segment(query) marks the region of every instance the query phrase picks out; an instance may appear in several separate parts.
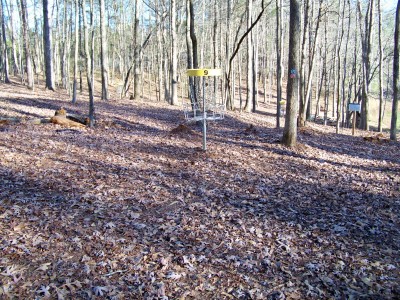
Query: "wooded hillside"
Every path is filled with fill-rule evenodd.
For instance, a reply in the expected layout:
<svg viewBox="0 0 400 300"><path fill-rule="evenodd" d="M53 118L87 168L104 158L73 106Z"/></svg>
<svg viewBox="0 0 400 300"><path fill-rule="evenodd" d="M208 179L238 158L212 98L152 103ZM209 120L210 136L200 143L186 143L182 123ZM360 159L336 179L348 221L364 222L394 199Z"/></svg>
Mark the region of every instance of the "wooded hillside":
<svg viewBox="0 0 400 300"><path fill-rule="evenodd" d="M393 95L393 60L395 17L394 1L333 1L301 0L299 24L300 35L296 49L289 49L289 1L246 1L230 0L220 3L216 0L207 4L203 1L125 0L56 0L50 1L28 0L1 0L0 17L2 24L0 47L0 63L2 80L9 82L9 74L19 76L31 89L42 77L49 89L60 88L67 90L73 102L77 101L76 90L89 90L91 123L95 124L93 93L99 92L102 99L131 97L137 100L144 97L179 105L181 98L187 95L188 83L185 69L202 67L223 68L225 75L215 82L219 100L230 109L257 110L260 102L271 102L277 96L277 113L280 113L280 100L286 96L286 83L292 70L288 70L288 52L296 51L300 52L298 73L299 79L299 125L304 126L305 122L320 117L327 123L334 120L338 128L351 126L348 103L361 103L362 109L358 124L359 128L381 130L390 127ZM96 77L101 78L102 86L96 91L93 83ZM110 86L118 86L118 95L109 95ZM280 126L278 118L275 123Z"/></svg>

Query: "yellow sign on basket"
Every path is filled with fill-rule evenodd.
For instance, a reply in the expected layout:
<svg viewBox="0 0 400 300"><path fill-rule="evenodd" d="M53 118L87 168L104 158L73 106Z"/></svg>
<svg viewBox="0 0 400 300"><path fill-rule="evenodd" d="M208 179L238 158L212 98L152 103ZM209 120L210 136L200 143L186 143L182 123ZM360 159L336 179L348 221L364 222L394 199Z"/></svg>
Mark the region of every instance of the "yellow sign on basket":
<svg viewBox="0 0 400 300"><path fill-rule="evenodd" d="M221 76L222 74L221 69L188 69L187 71L187 75L190 76L202 77L217 76Z"/></svg>

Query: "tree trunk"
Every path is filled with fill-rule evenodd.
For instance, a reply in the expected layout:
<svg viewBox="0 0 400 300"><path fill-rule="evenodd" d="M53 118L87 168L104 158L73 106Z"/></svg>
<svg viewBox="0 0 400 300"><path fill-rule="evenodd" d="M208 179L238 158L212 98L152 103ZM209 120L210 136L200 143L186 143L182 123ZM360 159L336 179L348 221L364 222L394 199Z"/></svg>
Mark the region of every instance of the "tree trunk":
<svg viewBox="0 0 400 300"><path fill-rule="evenodd" d="M79 6L78 4L79 0L75 0L75 35L74 56L74 69L73 82L72 103L76 103L77 99L77 87L78 67L78 63L79 55L78 57L79 51L78 53L79 47Z"/></svg>
<svg viewBox="0 0 400 300"><path fill-rule="evenodd" d="M134 100L139 102L140 96L139 88L140 84L140 54L139 33L139 1L135 0L135 5L134 26Z"/></svg>
<svg viewBox="0 0 400 300"><path fill-rule="evenodd" d="M189 4L190 24L190 38L192 43L192 47L191 47L193 52L192 54L192 58L193 68L195 69L199 68L198 55L198 46L197 39L195 31L195 18L193 1L189 0ZM199 78L195 77L193 81L193 85L194 86L190 87L192 95L195 98L191 100L195 102L196 103L198 103L199 99L197 99L198 92L196 91L200 88L199 85Z"/></svg>
<svg viewBox="0 0 400 300"><path fill-rule="evenodd" d="M54 4L56 8L55 13L56 18L55 19L55 25L56 31L55 29L54 44L53 39L51 34L51 30L52 26L51 19L48 15L47 19L49 24L50 37L50 41L51 47L50 47L52 55L51 54L52 59L51 60L52 67L53 87L53 91L56 86L59 86L60 72L60 56L61 58L60 52L61 36L60 32L62 31L62 26L60 26L60 22L59 13L60 12L59 5L59 0L55 0L53 6ZM64 64L64 66L68 64L66 61ZM54 5L53 10L54 12ZM64 18L61 19L65 20Z"/></svg>
<svg viewBox="0 0 400 300"><path fill-rule="evenodd" d="M301 50L301 56L299 70L299 120L298 125L301 127L305 126L306 122L305 116L306 112L305 93L305 67L306 47L306 43L308 30L309 16L309 0L305 0L304 16L303 25L302 37Z"/></svg>
<svg viewBox="0 0 400 300"><path fill-rule="evenodd" d="M239 111L242 112L243 107L243 103L242 86L242 55L243 54L239 53L238 58L238 78L239 84L238 83L239 94ZM233 82L235 81L235 77L233 75Z"/></svg>
<svg viewBox="0 0 400 300"><path fill-rule="evenodd" d="M212 37L213 49L213 53L212 64L214 69L217 68L218 50L217 38L218 26L218 7L217 0L214 0L213 7L214 13L213 28ZM214 95L217 95L217 77L214 77L213 82L213 91Z"/></svg>
<svg viewBox="0 0 400 300"><path fill-rule="evenodd" d="M195 30L195 18L193 1L191 0L189 0L190 18L190 37L192 42L192 46L193 56L192 55L193 61L193 68L199 68L198 55L198 45Z"/></svg>
<svg viewBox="0 0 400 300"><path fill-rule="evenodd" d="M229 56L230 52L231 34L231 15L232 11L231 6L231 1L233 0L227 0L226 3L226 24L225 45L225 60L227 60ZM225 82L225 91L224 95L226 108L230 110L234 109L234 99L232 99L232 94L231 87L229 83L231 79L231 78L226 75ZM231 75L230 64L226 64L225 70L225 74L229 74L230 77ZM221 51L222 53L222 49L221 47ZM222 39L222 34L221 37Z"/></svg>
<svg viewBox="0 0 400 300"><path fill-rule="evenodd" d="M310 41L310 49L312 45L312 49L310 51L309 66L309 70L307 79L305 87L305 92L303 100L303 105L300 105L300 115L299 113L300 121L300 126L304 126L306 124L307 116L307 109L310 107L309 102L311 102L311 92L313 76L315 61L316 48L318 39L320 23L322 12L322 6L323 4L321 0L319 2L319 7L314 36L310 31L310 38L312 37L313 41Z"/></svg>
<svg viewBox="0 0 400 300"><path fill-rule="evenodd" d="M226 84L225 86L228 91L227 99L227 108L229 108L228 103L229 101L232 105L233 103L231 97L231 92L230 90L231 86L230 82L233 68L232 64L235 57L238 53L241 45L245 38L250 34L252 30L257 24L260 20L265 10L264 1L262 0L261 3L261 11L254 22L251 25L242 36L239 40L232 54L229 59L228 70L226 74L225 73Z"/></svg>
<svg viewBox="0 0 400 300"><path fill-rule="evenodd" d="M335 81L336 87L336 91L335 89L337 107L336 108L337 113L336 124L336 133L339 133L341 115L342 111L341 112L342 105L341 101L344 101L343 97L340 97L340 93L341 71L341 58L340 53L344 32L344 16L346 3L344 0L341 14L342 16L340 24L340 28L338 30L338 42L336 55L337 57L337 80ZM348 55L345 51L344 56ZM340 6L339 4L339 8L340 10Z"/></svg>
<svg viewBox="0 0 400 300"><path fill-rule="evenodd" d="M259 49L258 33L256 29L254 40L252 43L253 44L252 55L252 112L255 113L258 105L258 84L259 80L258 79L258 47ZM252 36L252 40L253 38L253 34L251 34Z"/></svg>
<svg viewBox="0 0 400 300"><path fill-rule="evenodd" d="M52 42L49 16L48 5L48 0L43 0L43 34L44 50L45 70L46 84L46 88L53 91L55 90L54 72L53 67L53 55Z"/></svg>
<svg viewBox="0 0 400 300"><path fill-rule="evenodd" d="M290 19L289 42L288 69L287 96L286 110L285 125L283 135L283 143L290 148L296 146L297 140L297 118L298 110L299 76L298 72L299 62L299 54L300 24L300 0L290 0Z"/></svg>
<svg viewBox="0 0 400 300"><path fill-rule="evenodd" d="M34 40L29 42L34 44L33 45L33 50L31 54L32 61L33 67L33 74L36 75L37 81L38 86L39 84L39 75L44 68L44 54L43 56L44 51L42 51L44 47L43 42L43 35L41 39L40 40L39 33L40 31L44 31L39 29L39 23L43 20L39 20L37 16L37 12L38 2L39 0L33 0L34 7L33 9L33 13L34 19L33 17L34 25L34 33L33 37L30 37L30 40ZM28 31L29 29L29 24L28 26ZM29 32L28 35L29 37Z"/></svg>
<svg viewBox="0 0 400 300"><path fill-rule="evenodd" d="M4 82L8 84L9 82L10 84L9 73L9 69L7 45L6 32L5 28L5 24L4 7L3 0L1 0L0 7L0 14L1 22L2 32L4 47L3 67L4 69Z"/></svg>
<svg viewBox="0 0 400 300"><path fill-rule="evenodd" d="M177 67L178 56L177 49L177 40L176 17L176 0L171 0L170 7L170 13L171 35L171 64L170 68L171 74L171 97L170 104L173 105L177 105L178 101L178 93L177 86L178 88Z"/></svg>
<svg viewBox="0 0 400 300"><path fill-rule="evenodd" d="M158 89L158 96L157 100L161 102L161 92L163 89L163 58L162 31L162 25L160 21L160 13L156 13L156 18L158 26L157 35L157 48L158 52L157 54L158 80L158 85L157 83ZM191 55L187 55L190 56L191 58Z"/></svg>
<svg viewBox="0 0 400 300"><path fill-rule="evenodd" d="M95 116L94 97L93 93L92 70L92 64L89 46L89 38L87 21L86 12L86 2L85 0L81 0L82 11L82 15L84 38L84 49L86 65L86 73L89 95L89 126L92 127L95 125Z"/></svg>
<svg viewBox="0 0 400 300"><path fill-rule="evenodd" d="M371 44L371 39L373 23L374 15L374 0L370 0L368 6L367 12L365 16L364 25L364 30L361 28L362 56L363 75L362 86L362 94L361 117L361 128L365 130L369 130L369 87L370 71ZM360 26L362 26L362 16L361 5L360 0L357 1L358 9L358 13L360 22Z"/></svg>
<svg viewBox="0 0 400 300"><path fill-rule="evenodd" d="M341 123L342 128L345 127L345 112L347 115L347 109L349 101L348 100L351 93L351 86L349 82L349 87L347 90L347 98L346 96L346 92L345 87L347 79L347 59L348 47L350 38L351 24L351 5L350 0L347 0L347 1L349 16L348 24L347 29L347 35L346 39L344 60L343 67L343 72L341 84L341 89L342 109L341 107L342 117Z"/></svg>
<svg viewBox="0 0 400 300"><path fill-rule="evenodd" d="M16 46L15 41L14 29L13 16L13 5L9 5L10 21L10 30L11 40L12 52L13 70L14 76L21 73L20 72L19 61L18 59ZM4 0L5 2L7 1L5 0Z"/></svg>
<svg viewBox="0 0 400 300"><path fill-rule="evenodd" d="M399 77L399 46L400 24L400 0L399 0L397 4L396 15L395 27L394 40L394 48L393 71L393 94L392 113L391 122L390 135L390 139L395 141L397 137L396 138L397 132L397 127L398 101L400 86L399 87L400 82Z"/></svg>
<svg viewBox="0 0 400 300"><path fill-rule="evenodd" d="M20 0L21 15L22 23L22 30L23 44L25 55L25 61L27 77L27 82L28 88L33 90L34 88L34 80L33 75L32 62L30 48L30 41L28 33L28 16L27 9L26 0Z"/></svg>
<svg viewBox="0 0 400 300"><path fill-rule="evenodd" d="M282 74L283 76L282 69L282 42L283 38L282 21L282 11L283 9L282 4L282 0L276 0L276 43L277 65L277 109L276 128L280 128L281 107L282 95Z"/></svg>
<svg viewBox="0 0 400 300"><path fill-rule="evenodd" d="M382 15L381 10L381 0L378 0L378 32L379 62L379 78L378 76L379 82L379 105L378 126L378 131L382 133L383 127L383 123L382 125L383 119L382 120L383 113L383 100L384 102L383 95L383 59L382 38L382 24L381 19Z"/></svg>
<svg viewBox="0 0 400 300"><path fill-rule="evenodd" d="M327 64L328 56L328 40L327 23L328 21L327 14L325 14L324 23L324 53L323 64L323 68L325 72L324 81L324 125L328 125L327 124L329 101L329 83L332 69L329 70L329 75L328 72Z"/></svg>
<svg viewBox="0 0 400 300"><path fill-rule="evenodd" d="M68 14L67 3L65 3L64 6L62 32L62 54L60 60L57 64L61 65L61 70L62 84L63 88L67 90L69 95L71 91L70 88L70 81L69 77L70 71L70 59L69 61L71 44L70 41L70 34L72 31L72 9L70 10L69 19L68 18Z"/></svg>
<svg viewBox="0 0 400 300"><path fill-rule="evenodd" d="M95 47L94 42L95 44L95 40L94 19L94 0L89 0L90 6L89 10L90 22L90 26L91 38L90 51L91 67L91 71L92 95L93 95L92 99L89 99L89 113L91 110L93 114L92 119L93 117L93 127L94 125L94 87L95 89L94 82L94 66L95 62L94 57Z"/></svg>
<svg viewBox="0 0 400 300"><path fill-rule="evenodd" d="M314 120L316 120L318 116L319 118L320 112L320 102L322 91L325 75L325 69L322 67L321 67L318 73L317 83L316 92L316 96L315 94L316 100L316 104L315 109Z"/></svg>
<svg viewBox="0 0 400 300"><path fill-rule="evenodd" d="M101 49L101 65L102 77L101 75L102 81L102 94L101 99L104 100L108 100L109 98L108 88L109 66L108 53L107 30L106 31L105 5L104 0L99 0L100 8L100 27Z"/></svg>
<svg viewBox="0 0 400 300"><path fill-rule="evenodd" d="M254 62L253 57L252 32L250 31L246 41L247 41L247 66L246 70L247 78L246 97L246 101L244 109L246 112L250 112L251 108L251 105L253 101L253 60ZM252 22L252 1L254 0L247 0L247 29L248 31L251 26Z"/></svg>

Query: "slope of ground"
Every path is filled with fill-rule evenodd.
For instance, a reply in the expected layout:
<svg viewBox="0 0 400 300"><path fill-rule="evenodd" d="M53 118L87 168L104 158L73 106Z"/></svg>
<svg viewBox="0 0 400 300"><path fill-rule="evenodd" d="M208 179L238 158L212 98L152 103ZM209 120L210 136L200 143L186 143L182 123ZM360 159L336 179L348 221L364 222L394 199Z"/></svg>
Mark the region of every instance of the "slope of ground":
<svg viewBox="0 0 400 300"><path fill-rule="evenodd" d="M311 125L299 132L300 146L296 149L287 149L278 142L283 132L273 128L274 120L266 110L256 114L229 113L225 119L211 124L209 128L209 151L201 151L201 133L195 125L178 126L183 122L183 110L163 104L141 103L125 100L105 102L96 99L97 127L93 129L71 129L52 124L33 125L25 123L0 126L0 298L11 299L267 299L390 299L400 297L400 224L399 219L400 197L400 143L366 141L360 136L352 137L347 129L337 136L330 127ZM81 100L75 105L70 104L67 96L38 89L34 94L15 84L11 86L0 84L0 117L51 117L56 109L63 107L68 111L80 114L87 113L87 102Z"/></svg>

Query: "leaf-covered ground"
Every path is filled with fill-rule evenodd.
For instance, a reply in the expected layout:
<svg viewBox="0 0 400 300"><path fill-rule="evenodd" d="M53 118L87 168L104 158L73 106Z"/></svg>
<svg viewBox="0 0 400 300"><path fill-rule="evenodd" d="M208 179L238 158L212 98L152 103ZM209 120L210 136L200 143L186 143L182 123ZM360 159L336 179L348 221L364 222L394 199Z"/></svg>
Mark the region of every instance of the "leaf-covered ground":
<svg viewBox="0 0 400 300"><path fill-rule="evenodd" d="M282 132L274 128L274 120L265 109L257 114L228 113L225 119L211 124L209 130L209 150L205 153L201 150L201 133L195 125L177 126L184 122L182 109L164 104L138 103L127 100L104 102L96 99L98 122L96 129L71 129L52 124L33 125L28 123L0 126L0 299L314 299L394 299L400 297L400 220L400 144L392 142L376 143L364 140L359 134L353 138L347 129L337 136L332 128L312 124L299 132L299 147L290 150L279 143ZM53 116L55 110L63 106L70 112L86 114L88 104L81 99L77 105L71 105L65 94L48 92L40 89L33 94L16 85L10 86L1 84L0 89L0 116L33 118Z"/></svg>

